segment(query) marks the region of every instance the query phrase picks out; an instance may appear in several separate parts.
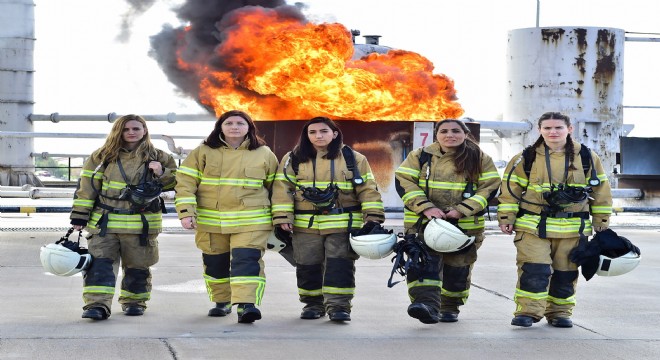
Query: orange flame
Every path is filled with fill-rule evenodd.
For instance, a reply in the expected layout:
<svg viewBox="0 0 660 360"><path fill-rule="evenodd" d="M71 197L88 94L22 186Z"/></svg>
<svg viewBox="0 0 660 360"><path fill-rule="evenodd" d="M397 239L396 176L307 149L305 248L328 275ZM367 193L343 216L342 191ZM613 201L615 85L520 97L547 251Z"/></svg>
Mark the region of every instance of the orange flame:
<svg viewBox="0 0 660 360"><path fill-rule="evenodd" d="M385 54L373 53L359 60L351 60L354 49L350 32L342 24L311 24L280 16L275 10L258 7L247 7L237 10L238 24L223 31L220 45L215 50L224 62L223 67L232 71L219 71L204 64L187 63L179 57L178 64L181 69L194 72L200 80L199 102L214 110L217 116L231 109L244 110L258 120L307 119L317 116L326 116L333 119L386 120L435 120L460 117L464 109L457 103L452 80L445 75L433 74L434 66L429 60L414 52L393 50Z"/></svg>

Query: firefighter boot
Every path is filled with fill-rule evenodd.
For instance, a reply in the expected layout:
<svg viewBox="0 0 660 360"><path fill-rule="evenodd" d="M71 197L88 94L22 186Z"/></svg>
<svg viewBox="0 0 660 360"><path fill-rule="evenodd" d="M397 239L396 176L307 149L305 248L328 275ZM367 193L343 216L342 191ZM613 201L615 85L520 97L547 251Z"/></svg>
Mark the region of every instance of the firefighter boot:
<svg viewBox="0 0 660 360"><path fill-rule="evenodd" d="M223 317L231 313L232 305L231 303L226 302L224 303L216 303L215 307L209 310L208 315L208 316L215 317Z"/></svg>
<svg viewBox="0 0 660 360"><path fill-rule="evenodd" d="M425 324L431 324L438 323L440 320L438 316L437 311L432 307L422 303L412 303L408 308L408 312L409 316L417 319Z"/></svg>
<svg viewBox="0 0 660 360"><path fill-rule="evenodd" d="M262 317L260 310L253 305L255 304L247 303L239 303L237 309L238 319L238 323L252 323L257 320L261 319Z"/></svg>
<svg viewBox="0 0 660 360"><path fill-rule="evenodd" d="M548 320L549 324L554 327L565 328L571 328L573 325L571 318L567 318L566 318L559 317Z"/></svg>
<svg viewBox="0 0 660 360"><path fill-rule="evenodd" d="M144 314L145 309L146 308L142 306L137 304L127 304L123 306L123 308L124 314L128 316L140 316Z"/></svg>
<svg viewBox="0 0 660 360"><path fill-rule="evenodd" d="M82 314L82 318L88 318L94 320L104 320L108 318L110 316L106 309L102 307L92 307L90 308L85 310Z"/></svg>

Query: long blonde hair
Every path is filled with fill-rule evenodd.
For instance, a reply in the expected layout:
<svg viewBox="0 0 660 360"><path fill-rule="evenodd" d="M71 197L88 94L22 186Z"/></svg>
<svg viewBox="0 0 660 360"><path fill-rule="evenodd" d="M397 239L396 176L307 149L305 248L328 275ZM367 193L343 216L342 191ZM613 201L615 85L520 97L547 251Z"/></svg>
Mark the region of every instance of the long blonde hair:
<svg viewBox="0 0 660 360"><path fill-rule="evenodd" d="M134 152L138 156L145 162L150 159L156 159L157 153L155 148L151 142L149 133L145 119L138 115L133 114L129 114L119 117L113 124L113 126L109 133L103 146L95 152L100 162L107 163L116 161L119 155L119 150L125 145L122 136L125 125L128 121L137 121L142 124L145 130L145 134Z"/></svg>

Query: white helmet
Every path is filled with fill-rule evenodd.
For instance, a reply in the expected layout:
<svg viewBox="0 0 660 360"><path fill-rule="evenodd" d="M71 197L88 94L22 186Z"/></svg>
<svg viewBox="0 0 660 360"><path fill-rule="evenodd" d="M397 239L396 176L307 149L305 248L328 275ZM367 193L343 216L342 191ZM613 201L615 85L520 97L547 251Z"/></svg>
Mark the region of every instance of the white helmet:
<svg viewBox="0 0 660 360"><path fill-rule="evenodd" d="M424 240L427 246L438 252L455 252L466 248L474 242L475 237L466 235L458 228L445 220L434 218L428 223L424 232Z"/></svg>
<svg viewBox="0 0 660 360"><path fill-rule="evenodd" d="M395 234L391 233L385 233L381 234L371 234L355 236L351 235L350 238L350 245L357 254L368 259L380 259L385 257L392 253L397 239Z"/></svg>
<svg viewBox="0 0 660 360"><path fill-rule="evenodd" d="M80 254L65 247L59 244L53 243L41 247L40 257L43 268L47 271L55 275L62 276L70 276L87 269L91 263L93 257L89 254Z"/></svg>
<svg viewBox="0 0 660 360"><path fill-rule="evenodd" d="M284 249L287 245L285 242L277 238L274 231L272 231L269 236L267 240L267 249L279 252Z"/></svg>
<svg viewBox="0 0 660 360"><path fill-rule="evenodd" d="M599 265L596 274L600 276L618 276L630 272L638 266L641 261L641 255L633 251L631 251L621 256L612 258L604 255L600 255Z"/></svg>

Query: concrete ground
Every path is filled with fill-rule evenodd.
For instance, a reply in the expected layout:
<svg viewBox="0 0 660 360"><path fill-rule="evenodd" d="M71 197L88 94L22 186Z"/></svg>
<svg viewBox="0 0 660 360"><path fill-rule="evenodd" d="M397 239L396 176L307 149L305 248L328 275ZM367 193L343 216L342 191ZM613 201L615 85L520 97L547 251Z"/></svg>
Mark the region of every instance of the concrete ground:
<svg viewBox="0 0 660 360"><path fill-rule="evenodd" d="M407 315L407 299L405 282L388 289L387 281L391 271L390 259L375 260L361 259L357 262L357 285L351 322L339 324L326 320L302 320L298 318L302 306L298 303L294 268L276 253L268 252L265 258L268 283L262 307L263 319L253 324L237 324L235 311L226 318L211 318L206 315L210 306L202 279L201 255L195 247L192 233L181 230L175 218L167 217L164 224L167 231L160 236L160 261L153 269L153 293L147 312L141 317L125 317L115 300L112 317L105 321L82 320L82 276L58 277L44 272L39 261L39 246L56 241L63 233L68 223L66 214L0 214L0 359L184 359L395 359L399 358L486 359L660 359L660 282L657 277L660 266L660 223L656 215L624 214L613 216L614 229L642 249L643 263L631 273L617 277L596 277L587 282L581 276L577 294L578 302L573 318L575 326L569 329L553 328L543 321L530 328L511 327L510 322L515 307L512 297L516 282L515 251L511 236L502 235L491 222L473 274L473 284L468 304L462 308L459 322L425 325ZM400 228L400 220L388 220L388 227Z"/></svg>

